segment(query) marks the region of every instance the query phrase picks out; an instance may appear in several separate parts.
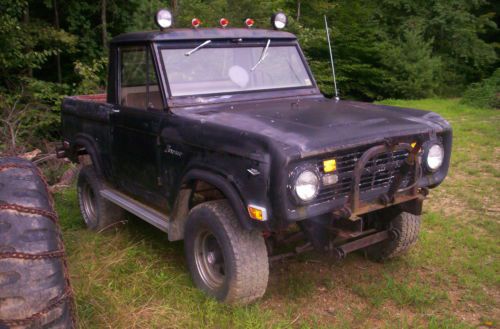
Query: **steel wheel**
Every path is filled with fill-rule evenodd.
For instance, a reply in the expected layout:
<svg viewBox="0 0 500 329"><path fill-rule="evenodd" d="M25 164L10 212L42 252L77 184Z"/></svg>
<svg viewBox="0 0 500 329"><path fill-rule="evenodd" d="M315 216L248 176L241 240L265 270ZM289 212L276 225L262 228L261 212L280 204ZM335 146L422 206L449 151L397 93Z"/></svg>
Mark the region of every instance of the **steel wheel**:
<svg viewBox="0 0 500 329"><path fill-rule="evenodd" d="M86 166L81 169L78 177L77 188L78 198L81 214L88 229L99 232L113 226L113 224L123 219L124 214L124 210L116 205L105 199L99 194L103 187L102 177L99 177L92 166Z"/></svg>
<svg viewBox="0 0 500 329"><path fill-rule="evenodd" d="M87 183L83 186L82 191L81 199L82 205L82 210L85 214L84 219L87 225L97 222L96 211L96 197L91 185ZM89 221L92 222L93 223L89 223Z"/></svg>
<svg viewBox="0 0 500 329"><path fill-rule="evenodd" d="M218 289L223 285L225 277L224 257L220 245L216 238L211 232L204 230L199 233L195 239L194 248L195 261L199 274L206 285L212 289Z"/></svg>
<svg viewBox="0 0 500 329"><path fill-rule="evenodd" d="M231 206L227 200L215 200L200 204L191 209L185 228L184 242L186 259L193 280L197 287L209 295L220 301L235 304L248 304L263 296L267 286L269 269L267 252L264 239L260 231L248 231L241 226Z"/></svg>

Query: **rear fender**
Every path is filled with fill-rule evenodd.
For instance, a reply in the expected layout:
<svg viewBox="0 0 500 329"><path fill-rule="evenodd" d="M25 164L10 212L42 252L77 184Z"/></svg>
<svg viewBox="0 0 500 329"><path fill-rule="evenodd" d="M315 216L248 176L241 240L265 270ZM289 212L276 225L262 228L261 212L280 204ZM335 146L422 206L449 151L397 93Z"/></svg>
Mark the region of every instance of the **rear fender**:
<svg viewBox="0 0 500 329"><path fill-rule="evenodd" d="M104 168L101 160L98 146L92 137L88 135L84 134L77 134L73 143L72 142L71 151L72 157L76 162L78 158L79 147L83 147L86 153L91 157L92 163L97 174L101 176L105 176Z"/></svg>

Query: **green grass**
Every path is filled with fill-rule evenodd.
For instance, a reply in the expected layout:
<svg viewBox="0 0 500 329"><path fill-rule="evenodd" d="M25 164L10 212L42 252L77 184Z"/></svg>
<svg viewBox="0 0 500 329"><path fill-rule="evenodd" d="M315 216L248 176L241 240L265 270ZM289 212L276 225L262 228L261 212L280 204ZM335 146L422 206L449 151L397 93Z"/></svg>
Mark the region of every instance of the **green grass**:
<svg viewBox="0 0 500 329"><path fill-rule="evenodd" d="M312 255L272 265L268 291L262 300L251 306L237 307L220 304L206 297L193 286L184 261L182 243L170 243L164 235L147 224L130 217L126 225L110 232L98 234L85 230L77 205L75 189L71 188L55 195L69 257L69 267L76 296L79 328L366 328L474 328L490 321L498 325L500 289L499 263L500 209L499 191L500 159L500 112L487 109L474 109L460 104L458 100L428 99L415 101L388 100L384 104L433 110L449 120L455 132L450 175L440 187L432 191L426 204L420 241L406 257L382 264L371 263L358 254L351 255L344 261L339 263L325 257Z"/></svg>
<svg viewBox="0 0 500 329"><path fill-rule="evenodd" d="M361 284L353 286L353 291L362 297L368 300L378 307L388 300L392 300L396 304L400 306L411 306L423 310L426 308L446 301L447 297L446 293L427 285L425 281L416 277L411 279L405 278L401 280L396 279L388 272L382 280L378 277L373 281L373 277L364 277Z"/></svg>

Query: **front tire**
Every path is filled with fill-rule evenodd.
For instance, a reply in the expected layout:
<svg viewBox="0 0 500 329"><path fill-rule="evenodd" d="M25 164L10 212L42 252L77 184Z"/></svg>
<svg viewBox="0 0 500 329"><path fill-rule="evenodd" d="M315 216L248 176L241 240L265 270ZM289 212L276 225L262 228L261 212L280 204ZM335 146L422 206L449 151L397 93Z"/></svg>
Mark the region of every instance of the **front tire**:
<svg viewBox="0 0 500 329"><path fill-rule="evenodd" d="M393 258L397 257L405 253L417 242L419 234L420 228L421 217L407 212L396 211L390 211L382 212L379 219L386 222L384 229L390 229L395 231L396 235L394 239L381 242L367 248L366 253L367 257L373 260L381 262Z"/></svg>
<svg viewBox="0 0 500 329"><path fill-rule="evenodd" d="M123 219L124 215L124 210L100 196L100 191L102 188L102 182L100 177L98 176L93 167L89 165L84 167L81 169L78 177L77 190L78 198L81 214L88 229L95 231L100 231Z"/></svg>
<svg viewBox="0 0 500 329"><path fill-rule="evenodd" d="M192 278L196 286L211 296L223 302L237 304L247 304L263 296L267 287L269 271L268 257L264 238L260 232L244 230L240 225L229 203L225 200L218 200L203 203L193 208L190 213L186 226L184 242L186 258Z"/></svg>

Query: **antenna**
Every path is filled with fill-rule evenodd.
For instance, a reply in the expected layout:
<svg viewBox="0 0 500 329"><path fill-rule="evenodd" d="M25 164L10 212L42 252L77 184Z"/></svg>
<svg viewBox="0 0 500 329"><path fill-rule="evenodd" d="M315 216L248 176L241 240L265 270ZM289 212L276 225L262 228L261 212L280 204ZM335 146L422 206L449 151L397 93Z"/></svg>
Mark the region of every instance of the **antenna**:
<svg viewBox="0 0 500 329"><path fill-rule="evenodd" d="M339 101L340 99L338 95L337 85L336 80L336 76L334 64L333 53L330 39L330 35L328 26L327 19L326 15L324 15L325 28L326 30L327 37L329 49L330 59L332 70L334 84L335 98L336 101Z"/></svg>

